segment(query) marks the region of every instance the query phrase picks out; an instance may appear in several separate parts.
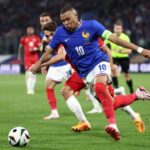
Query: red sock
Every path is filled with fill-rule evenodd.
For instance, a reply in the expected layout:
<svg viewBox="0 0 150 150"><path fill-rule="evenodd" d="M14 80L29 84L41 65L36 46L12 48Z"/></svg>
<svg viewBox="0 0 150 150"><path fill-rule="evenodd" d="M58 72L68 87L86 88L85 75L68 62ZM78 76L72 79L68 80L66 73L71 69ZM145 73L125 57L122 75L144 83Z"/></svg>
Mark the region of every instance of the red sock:
<svg viewBox="0 0 150 150"><path fill-rule="evenodd" d="M53 89L47 89L49 88L46 89L47 97L48 101L51 108L51 110L57 109L56 108L56 99L55 94Z"/></svg>
<svg viewBox="0 0 150 150"><path fill-rule="evenodd" d="M119 107L124 107L132 103L136 100L138 99L136 98L138 98L136 94L130 94L126 95L119 95L115 96L114 101L114 109L121 108Z"/></svg>
<svg viewBox="0 0 150 150"><path fill-rule="evenodd" d="M106 116L107 120L110 124L115 124L116 122L114 111L114 108L112 98L109 93L106 87L107 86L102 83L97 83L94 85L94 89L96 93L96 95L101 102L104 112L105 116Z"/></svg>

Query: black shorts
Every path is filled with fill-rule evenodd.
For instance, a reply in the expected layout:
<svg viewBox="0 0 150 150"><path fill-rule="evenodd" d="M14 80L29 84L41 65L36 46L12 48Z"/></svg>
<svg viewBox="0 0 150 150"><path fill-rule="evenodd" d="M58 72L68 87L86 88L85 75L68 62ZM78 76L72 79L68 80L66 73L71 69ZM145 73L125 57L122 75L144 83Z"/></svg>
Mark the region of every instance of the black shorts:
<svg viewBox="0 0 150 150"><path fill-rule="evenodd" d="M127 73L128 73L129 69L129 65L130 63L129 58L113 58L113 63L117 65L118 67L120 64L122 71L122 72Z"/></svg>

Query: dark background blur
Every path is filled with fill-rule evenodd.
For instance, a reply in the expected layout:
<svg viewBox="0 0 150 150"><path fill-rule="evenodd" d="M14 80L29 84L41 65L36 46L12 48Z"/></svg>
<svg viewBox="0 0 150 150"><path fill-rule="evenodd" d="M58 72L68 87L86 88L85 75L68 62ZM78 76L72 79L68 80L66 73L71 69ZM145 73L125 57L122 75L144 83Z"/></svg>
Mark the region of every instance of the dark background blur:
<svg viewBox="0 0 150 150"><path fill-rule="evenodd" d="M19 38L25 34L25 30L28 25L33 25L36 30L36 34L40 34L39 17L40 13L45 11L49 11L54 19L55 20L60 23L59 16L59 12L62 6L67 3L71 3L78 11L82 19L97 19L109 29L112 30L113 24L116 20L120 19L123 21L124 25L125 32L131 37L131 41L137 44L146 48L150 48L150 8L150 1L146 0L131 0L129 1L121 0L70 0L72 1L66 0L0 0L0 54L16 54L19 42Z"/></svg>

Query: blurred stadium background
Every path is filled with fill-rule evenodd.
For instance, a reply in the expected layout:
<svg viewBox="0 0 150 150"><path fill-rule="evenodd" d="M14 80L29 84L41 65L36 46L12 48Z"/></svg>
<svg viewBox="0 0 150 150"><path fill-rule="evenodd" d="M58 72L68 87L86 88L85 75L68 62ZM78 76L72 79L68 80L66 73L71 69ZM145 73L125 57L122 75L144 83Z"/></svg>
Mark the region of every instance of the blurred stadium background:
<svg viewBox="0 0 150 150"><path fill-rule="evenodd" d="M150 20L150 1L144 0L136 0L128 1L124 2L123 0L75 0L70 1L68 0L26 0L0 0L0 61L0 74L19 74L21 70L20 65L17 64L17 51L20 37L25 34L25 30L28 25L32 25L35 27L37 36L40 33L39 18L40 13L46 11L50 12L53 18L60 24L59 15L59 11L62 6L67 3L70 3L77 8L82 19L96 19L102 22L106 27L112 31L113 24L116 20L121 19L124 24L124 29L126 33L131 37L131 41L141 46L146 48L150 48L150 32L149 28ZM136 53L132 53L131 58L131 63L130 68L131 72L150 72L150 61L140 56Z"/></svg>

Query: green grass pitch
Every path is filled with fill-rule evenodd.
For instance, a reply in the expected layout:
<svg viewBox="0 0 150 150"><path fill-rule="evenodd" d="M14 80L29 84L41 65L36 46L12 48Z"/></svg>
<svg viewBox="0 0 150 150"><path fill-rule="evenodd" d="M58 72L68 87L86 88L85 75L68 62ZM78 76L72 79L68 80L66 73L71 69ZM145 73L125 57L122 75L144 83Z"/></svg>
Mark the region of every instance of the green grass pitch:
<svg viewBox="0 0 150 150"><path fill-rule="evenodd" d="M90 131L79 133L75 133L70 130L71 126L76 124L78 122L74 115L69 111L60 92L63 85L61 84L56 87L56 93L58 101L58 108L61 118L57 120L53 120L45 121L42 118L50 112L47 102L45 94L45 77L38 74L38 81L36 87L36 94L32 96L27 95L26 93L24 75L10 76L0 76L0 150L12 150L19 149L11 146L8 144L7 137L9 130L17 126L21 126L26 127L29 131L31 138L31 140L28 146L20 149L34 150L150 150L150 102L146 101L138 101L131 106L138 112L140 112L146 127L146 133L141 134L136 131L131 119L128 115L123 112L119 110L116 111L116 115L119 129L122 135L122 141L116 142L110 137L105 133L104 128L106 124L106 120L103 114L90 114L86 115L92 126L92 130ZM131 74L134 81L134 87L137 87L139 85L143 85L150 90L150 74ZM81 104L84 111L85 112L92 108L91 102L87 101L84 92L82 92L78 98ZM127 88L125 83L123 77L119 77L120 84Z"/></svg>

